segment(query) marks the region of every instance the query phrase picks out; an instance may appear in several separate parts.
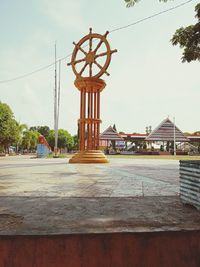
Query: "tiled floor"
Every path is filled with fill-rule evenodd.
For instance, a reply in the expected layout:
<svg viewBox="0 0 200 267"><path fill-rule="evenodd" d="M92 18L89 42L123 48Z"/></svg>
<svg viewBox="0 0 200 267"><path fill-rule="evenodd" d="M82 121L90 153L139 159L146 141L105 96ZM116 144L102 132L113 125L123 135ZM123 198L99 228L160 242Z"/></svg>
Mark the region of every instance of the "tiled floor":
<svg viewBox="0 0 200 267"><path fill-rule="evenodd" d="M91 164L87 165L81 164L68 164L66 159L30 159L30 157L22 157L0 159L0 196L52 196L75 197L119 197L162 196L177 195L179 192L178 175L178 161L168 160L134 159L128 158L126 159L112 158L110 164Z"/></svg>

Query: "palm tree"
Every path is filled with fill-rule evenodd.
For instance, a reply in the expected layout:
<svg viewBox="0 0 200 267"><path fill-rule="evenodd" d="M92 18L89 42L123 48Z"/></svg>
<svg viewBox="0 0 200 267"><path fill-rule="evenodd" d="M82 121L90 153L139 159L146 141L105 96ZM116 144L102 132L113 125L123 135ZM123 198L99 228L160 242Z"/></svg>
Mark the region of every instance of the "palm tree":
<svg viewBox="0 0 200 267"><path fill-rule="evenodd" d="M24 131L26 131L28 128L29 127L25 124L20 124L18 121L17 126L19 133L18 138L16 144L16 153L20 152L19 151L19 146L21 145Z"/></svg>

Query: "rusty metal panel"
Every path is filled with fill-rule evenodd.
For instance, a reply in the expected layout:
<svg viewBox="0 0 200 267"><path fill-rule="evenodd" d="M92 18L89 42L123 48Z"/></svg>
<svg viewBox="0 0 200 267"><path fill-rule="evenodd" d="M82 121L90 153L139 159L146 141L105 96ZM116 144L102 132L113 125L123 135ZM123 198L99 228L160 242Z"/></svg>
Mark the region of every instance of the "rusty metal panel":
<svg viewBox="0 0 200 267"><path fill-rule="evenodd" d="M200 210L200 161L180 161L180 197L182 202L185 203L190 204L194 206L199 210Z"/></svg>
<svg viewBox="0 0 200 267"><path fill-rule="evenodd" d="M88 234L68 235L29 236L0 236L0 267L200 267L200 231L176 231L174 232L135 233Z"/></svg>

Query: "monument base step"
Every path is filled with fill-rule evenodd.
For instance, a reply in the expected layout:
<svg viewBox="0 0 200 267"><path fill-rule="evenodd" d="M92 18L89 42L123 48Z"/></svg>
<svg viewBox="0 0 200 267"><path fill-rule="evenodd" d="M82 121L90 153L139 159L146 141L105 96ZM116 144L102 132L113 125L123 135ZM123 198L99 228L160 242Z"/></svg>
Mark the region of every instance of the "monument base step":
<svg viewBox="0 0 200 267"><path fill-rule="evenodd" d="M109 161L101 150L89 150L85 151L80 151L75 154L69 161L69 163L108 163Z"/></svg>

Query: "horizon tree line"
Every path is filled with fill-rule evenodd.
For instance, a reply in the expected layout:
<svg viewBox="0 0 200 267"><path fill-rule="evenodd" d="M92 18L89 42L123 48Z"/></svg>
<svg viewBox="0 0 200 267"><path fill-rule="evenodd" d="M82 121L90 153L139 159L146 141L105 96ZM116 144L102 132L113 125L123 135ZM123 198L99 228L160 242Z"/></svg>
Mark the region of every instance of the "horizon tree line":
<svg viewBox="0 0 200 267"><path fill-rule="evenodd" d="M10 154L10 147L14 147L16 153L27 151L28 152L34 152L36 149L39 135L43 135L45 137L50 146L53 152L55 141L55 131L51 129L47 126L33 126L29 127L25 124L20 124L22 123L17 122L11 109L8 104L0 102L0 152L6 153ZM72 136L67 130L63 129L58 129L58 149L66 149L69 151L78 149L78 140L76 135Z"/></svg>

